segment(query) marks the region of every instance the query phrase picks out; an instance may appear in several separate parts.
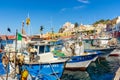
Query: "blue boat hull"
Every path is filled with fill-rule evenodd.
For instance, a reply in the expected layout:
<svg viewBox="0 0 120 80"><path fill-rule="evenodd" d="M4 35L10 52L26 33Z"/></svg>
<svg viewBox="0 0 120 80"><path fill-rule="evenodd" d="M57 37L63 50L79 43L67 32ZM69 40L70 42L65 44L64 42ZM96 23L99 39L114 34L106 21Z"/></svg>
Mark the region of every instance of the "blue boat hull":
<svg viewBox="0 0 120 80"><path fill-rule="evenodd" d="M41 64L26 64L25 63L24 68L28 70L29 74L33 77L32 80L36 78L39 80L56 80L62 76L64 69L64 67L65 63L61 62L57 63L53 63Z"/></svg>
<svg viewBox="0 0 120 80"><path fill-rule="evenodd" d="M87 49L84 51L89 52L97 52L98 56L106 56L110 54L115 48L106 48L104 49Z"/></svg>
<svg viewBox="0 0 120 80"><path fill-rule="evenodd" d="M98 55L96 54L92 54L88 55L78 56L72 56L71 59L67 62L70 63L79 62L86 61L90 60L96 57Z"/></svg>

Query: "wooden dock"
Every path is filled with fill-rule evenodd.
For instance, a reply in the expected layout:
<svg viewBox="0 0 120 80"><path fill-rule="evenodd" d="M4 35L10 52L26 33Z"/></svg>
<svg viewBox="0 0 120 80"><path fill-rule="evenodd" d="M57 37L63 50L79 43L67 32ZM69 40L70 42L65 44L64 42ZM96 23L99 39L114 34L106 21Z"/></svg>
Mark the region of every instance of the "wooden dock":
<svg viewBox="0 0 120 80"><path fill-rule="evenodd" d="M120 66L116 73L114 79L115 80L120 80Z"/></svg>

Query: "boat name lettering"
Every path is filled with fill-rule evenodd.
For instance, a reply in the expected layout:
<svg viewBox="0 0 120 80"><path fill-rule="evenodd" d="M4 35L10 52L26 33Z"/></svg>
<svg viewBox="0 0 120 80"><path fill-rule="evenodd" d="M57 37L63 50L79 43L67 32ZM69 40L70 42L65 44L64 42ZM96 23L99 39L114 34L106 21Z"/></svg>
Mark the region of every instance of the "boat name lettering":
<svg viewBox="0 0 120 80"><path fill-rule="evenodd" d="M50 67L58 67L60 65L54 64L56 65L53 65L49 66L51 65L46 65L44 66L45 68Z"/></svg>

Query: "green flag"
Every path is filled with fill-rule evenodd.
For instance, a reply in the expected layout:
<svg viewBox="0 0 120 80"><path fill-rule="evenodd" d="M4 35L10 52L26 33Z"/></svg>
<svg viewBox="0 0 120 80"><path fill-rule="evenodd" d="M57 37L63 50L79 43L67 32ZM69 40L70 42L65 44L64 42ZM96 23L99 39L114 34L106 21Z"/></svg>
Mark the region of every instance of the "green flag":
<svg viewBox="0 0 120 80"><path fill-rule="evenodd" d="M22 36L23 38L22 34L18 33L17 36L17 40L22 40Z"/></svg>

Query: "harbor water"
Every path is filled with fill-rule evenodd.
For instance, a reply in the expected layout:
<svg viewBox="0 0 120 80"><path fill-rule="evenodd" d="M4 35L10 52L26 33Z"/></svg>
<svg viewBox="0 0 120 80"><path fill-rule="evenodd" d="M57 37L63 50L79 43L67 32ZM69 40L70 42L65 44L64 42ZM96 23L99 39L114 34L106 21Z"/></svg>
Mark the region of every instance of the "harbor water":
<svg viewBox="0 0 120 80"><path fill-rule="evenodd" d="M65 70L62 77L62 80L113 80L115 76L115 73L120 66L120 57L116 57L110 56L112 57L106 57L105 59L101 59L99 58L94 62L91 63L87 69L87 71L80 71L76 70L78 71L73 71Z"/></svg>

